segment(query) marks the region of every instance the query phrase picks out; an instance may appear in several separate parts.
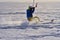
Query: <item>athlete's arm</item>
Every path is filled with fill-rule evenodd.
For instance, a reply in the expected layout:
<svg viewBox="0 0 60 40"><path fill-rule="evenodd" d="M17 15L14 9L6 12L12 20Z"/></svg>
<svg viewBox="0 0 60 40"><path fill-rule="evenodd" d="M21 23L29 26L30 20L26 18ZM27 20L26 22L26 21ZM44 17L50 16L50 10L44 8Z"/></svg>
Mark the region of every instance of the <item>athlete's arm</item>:
<svg viewBox="0 0 60 40"><path fill-rule="evenodd" d="M35 7L37 7L37 4L39 3L36 3Z"/></svg>
<svg viewBox="0 0 60 40"><path fill-rule="evenodd" d="M37 8L37 2L34 8L33 6L32 9L32 14L35 10L36 6Z"/></svg>
<svg viewBox="0 0 60 40"><path fill-rule="evenodd" d="M35 10L36 6L37 8L37 2L34 8L33 6L32 8L32 12L36 11Z"/></svg>
<svg viewBox="0 0 60 40"><path fill-rule="evenodd" d="M31 10L32 14L35 10L35 7L32 7L32 12Z"/></svg>

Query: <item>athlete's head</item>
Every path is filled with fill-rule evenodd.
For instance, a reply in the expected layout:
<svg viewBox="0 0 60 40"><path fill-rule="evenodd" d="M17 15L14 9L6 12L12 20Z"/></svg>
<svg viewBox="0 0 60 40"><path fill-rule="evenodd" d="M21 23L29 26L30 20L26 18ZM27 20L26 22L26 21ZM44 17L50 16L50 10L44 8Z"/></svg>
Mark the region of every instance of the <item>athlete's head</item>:
<svg viewBox="0 0 60 40"><path fill-rule="evenodd" d="M30 6L29 5L28 9L32 9L34 7Z"/></svg>

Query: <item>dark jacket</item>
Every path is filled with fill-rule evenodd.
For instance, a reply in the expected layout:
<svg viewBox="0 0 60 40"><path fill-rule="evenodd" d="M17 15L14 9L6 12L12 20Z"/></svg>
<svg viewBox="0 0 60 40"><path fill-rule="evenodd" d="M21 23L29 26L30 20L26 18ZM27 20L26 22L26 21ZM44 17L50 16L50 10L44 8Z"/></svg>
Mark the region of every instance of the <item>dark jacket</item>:
<svg viewBox="0 0 60 40"><path fill-rule="evenodd" d="M33 17L33 12L35 11L35 7L31 7L33 8L27 9L27 18Z"/></svg>

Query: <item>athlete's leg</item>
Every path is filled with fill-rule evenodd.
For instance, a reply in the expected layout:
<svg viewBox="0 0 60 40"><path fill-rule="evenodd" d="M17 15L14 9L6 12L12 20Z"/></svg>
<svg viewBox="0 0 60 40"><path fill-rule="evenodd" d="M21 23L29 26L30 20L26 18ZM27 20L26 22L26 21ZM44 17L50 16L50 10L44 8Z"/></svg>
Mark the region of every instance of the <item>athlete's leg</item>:
<svg viewBox="0 0 60 40"><path fill-rule="evenodd" d="M39 21L40 21L39 17L36 16L32 18L35 18L33 19L37 18L38 20Z"/></svg>
<svg viewBox="0 0 60 40"><path fill-rule="evenodd" d="M30 17L29 16L28 21L32 21L32 17Z"/></svg>

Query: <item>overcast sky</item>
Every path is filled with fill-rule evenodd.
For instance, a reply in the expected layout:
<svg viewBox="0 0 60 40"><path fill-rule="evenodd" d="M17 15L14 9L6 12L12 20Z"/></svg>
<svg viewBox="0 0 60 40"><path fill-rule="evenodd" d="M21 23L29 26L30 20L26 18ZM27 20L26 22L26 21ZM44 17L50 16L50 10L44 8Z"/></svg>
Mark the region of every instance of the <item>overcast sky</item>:
<svg viewBox="0 0 60 40"><path fill-rule="evenodd" d="M32 0L0 0L0 2L32 2ZM35 0L35 2L60 2L60 0Z"/></svg>

